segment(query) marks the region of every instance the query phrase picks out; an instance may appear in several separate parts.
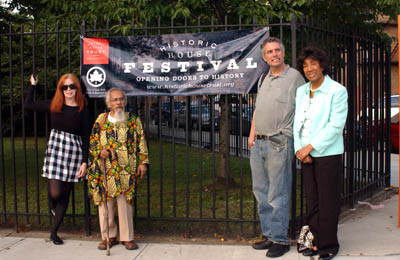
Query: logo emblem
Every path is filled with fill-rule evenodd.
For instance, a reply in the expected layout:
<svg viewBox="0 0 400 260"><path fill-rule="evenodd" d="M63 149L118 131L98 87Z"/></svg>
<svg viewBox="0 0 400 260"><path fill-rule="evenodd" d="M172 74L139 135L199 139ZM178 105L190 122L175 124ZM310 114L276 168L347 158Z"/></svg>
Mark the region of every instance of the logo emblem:
<svg viewBox="0 0 400 260"><path fill-rule="evenodd" d="M96 88L102 86L104 83L106 79L106 74L104 70L100 67L96 66L88 70L87 74L86 75L87 83L88 81L89 85Z"/></svg>

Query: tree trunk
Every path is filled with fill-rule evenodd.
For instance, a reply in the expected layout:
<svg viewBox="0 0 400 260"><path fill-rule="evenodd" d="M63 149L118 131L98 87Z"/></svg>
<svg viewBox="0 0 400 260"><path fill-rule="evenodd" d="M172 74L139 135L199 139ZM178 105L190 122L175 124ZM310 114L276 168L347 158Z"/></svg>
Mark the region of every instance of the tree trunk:
<svg viewBox="0 0 400 260"><path fill-rule="evenodd" d="M220 184L227 185L231 187L237 187L237 184L231 176L230 171L229 161L230 153L230 139L231 117L231 101L230 96L226 95L221 95L219 102L221 109L220 118L219 141L219 157L218 155L219 163L217 181ZM217 0L210 0L210 4L214 9L220 25L224 24L225 16L226 14L225 1Z"/></svg>
<svg viewBox="0 0 400 260"><path fill-rule="evenodd" d="M218 159L219 157L218 178L218 182L221 184L227 184L232 187L236 187L236 183L231 176L230 171L229 161L230 153L230 139L231 117L231 102L229 102L229 97L226 95L221 95L220 100L220 105L221 109L220 118L219 141L219 154Z"/></svg>

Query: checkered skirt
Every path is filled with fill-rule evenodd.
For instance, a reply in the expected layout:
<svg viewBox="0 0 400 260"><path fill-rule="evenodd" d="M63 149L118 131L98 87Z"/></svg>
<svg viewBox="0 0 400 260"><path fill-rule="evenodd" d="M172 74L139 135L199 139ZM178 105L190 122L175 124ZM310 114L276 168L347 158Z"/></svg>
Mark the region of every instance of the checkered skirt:
<svg viewBox="0 0 400 260"><path fill-rule="evenodd" d="M50 135L48 143L44 160L43 171L42 176L51 179L55 179L67 182L78 182L79 180L77 177L80 167L82 163L82 141L80 136L59 130L52 129Z"/></svg>

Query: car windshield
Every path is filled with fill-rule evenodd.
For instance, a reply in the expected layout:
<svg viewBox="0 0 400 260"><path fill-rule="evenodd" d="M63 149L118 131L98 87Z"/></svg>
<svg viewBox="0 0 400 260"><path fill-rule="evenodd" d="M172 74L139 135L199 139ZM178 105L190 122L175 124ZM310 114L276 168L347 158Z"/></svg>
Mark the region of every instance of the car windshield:
<svg viewBox="0 0 400 260"><path fill-rule="evenodd" d="M394 107L399 107L399 97L398 95L396 96L392 96L391 99L391 106Z"/></svg>
<svg viewBox="0 0 400 260"><path fill-rule="evenodd" d="M194 114L199 114L200 107L191 107L191 113ZM202 114L208 114L209 112L209 107L205 106L203 106L202 109Z"/></svg>
<svg viewBox="0 0 400 260"><path fill-rule="evenodd" d="M394 107L399 107L399 95L393 95L395 96L391 96L391 105L392 109ZM378 102L378 106L381 106L381 103L383 99L380 99ZM375 105L372 106L375 107Z"/></svg>
<svg viewBox="0 0 400 260"><path fill-rule="evenodd" d="M182 105L182 103L177 101L175 101L174 104L174 109L175 111L181 109ZM167 103L163 103L162 106L164 110L170 110L170 102L165 102Z"/></svg>
<svg viewBox="0 0 400 260"><path fill-rule="evenodd" d="M245 115L248 115L252 116L253 112L254 112L254 108L251 106L247 107L245 107L244 110Z"/></svg>

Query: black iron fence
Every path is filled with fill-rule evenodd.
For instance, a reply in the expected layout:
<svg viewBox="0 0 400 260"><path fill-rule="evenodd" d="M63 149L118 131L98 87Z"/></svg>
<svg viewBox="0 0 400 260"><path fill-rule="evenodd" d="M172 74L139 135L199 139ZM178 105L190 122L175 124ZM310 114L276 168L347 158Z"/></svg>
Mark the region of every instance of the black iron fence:
<svg viewBox="0 0 400 260"><path fill-rule="evenodd" d="M129 27L129 35L141 35L228 30L269 26L271 35L281 38L285 42L287 63L295 67L296 56L300 49L307 45L319 46L328 52L331 62L330 75L347 87L349 98L349 113L345 130L345 151L343 163L344 170L342 195L344 206L353 207L356 200L367 197L389 185L390 179L390 118L391 114L390 57L386 44L377 36L329 25L318 24L307 20L267 20L263 23L242 24L240 16L237 24L219 24L212 19L207 21L185 19L180 21L172 20L166 25L165 21L145 21L146 26L138 28L121 23L111 26L109 22L100 29L96 23L86 24L10 24L8 31L0 33L0 84L1 88L0 137L0 208L1 224L13 223L15 229L28 223L47 227L51 221L47 197L47 181L40 177L44 150L49 128L48 116L24 111L23 99L27 89L29 74L38 74L40 87L38 99L51 97L60 74L70 72L79 75L79 35L106 37L119 35ZM136 229L144 229L148 226L140 223L152 223L161 230L182 228L187 234L199 224L204 231L205 223L211 223L210 233L225 232L229 230L241 235L256 234L258 225L256 203L252 193L247 141L256 94L249 95L178 97L138 97L129 99L128 109L136 111L142 118L149 141L151 165L148 174L139 187L134 204ZM92 206L87 195L86 183L75 185L66 221L84 228L88 234L97 221L96 208ZM294 238L296 229L301 224L305 209L301 175L294 170L290 233ZM219 177L220 135L229 135L230 145L226 155L229 157L230 179ZM88 100L94 117L104 110L104 102L100 100ZM228 122L230 130L224 133L220 132L221 119ZM221 101L230 103L230 111L221 114ZM171 221L171 225L157 224ZM216 223L226 223L222 227Z"/></svg>

